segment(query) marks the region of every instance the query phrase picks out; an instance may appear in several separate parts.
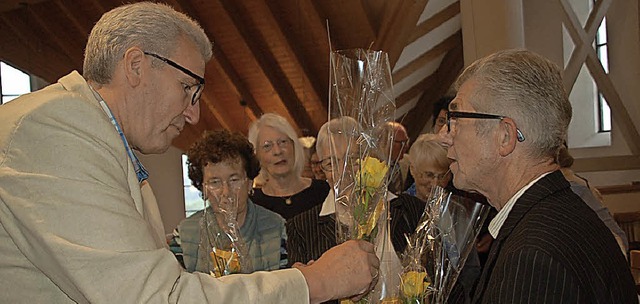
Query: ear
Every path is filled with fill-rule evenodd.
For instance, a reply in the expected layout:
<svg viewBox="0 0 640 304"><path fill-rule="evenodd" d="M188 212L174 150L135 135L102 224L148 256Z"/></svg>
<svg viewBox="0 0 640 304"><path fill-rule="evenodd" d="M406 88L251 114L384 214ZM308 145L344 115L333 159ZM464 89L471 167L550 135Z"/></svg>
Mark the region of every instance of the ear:
<svg viewBox="0 0 640 304"><path fill-rule="evenodd" d="M514 151L518 140L517 137L517 128L515 124L512 119L506 117L501 120L500 125L498 142L499 140L499 152L502 157L506 157Z"/></svg>
<svg viewBox="0 0 640 304"><path fill-rule="evenodd" d="M143 63L146 62L150 65L150 61L145 61L144 58L145 57L144 53L139 47L133 47L126 50L123 58L124 68L125 75L129 84L133 87L138 86L141 82L141 78L143 74Z"/></svg>

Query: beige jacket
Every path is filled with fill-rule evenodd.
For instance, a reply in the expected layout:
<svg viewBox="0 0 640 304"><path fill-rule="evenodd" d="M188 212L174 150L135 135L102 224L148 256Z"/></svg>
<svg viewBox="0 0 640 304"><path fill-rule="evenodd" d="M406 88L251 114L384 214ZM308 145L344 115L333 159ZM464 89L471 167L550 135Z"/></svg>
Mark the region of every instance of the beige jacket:
<svg viewBox="0 0 640 304"><path fill-rule="evenodd" d="M304 277L295 269L225 277L218 280L204 274L191 274L184 271L166 247L161 219L153 193L146 183L139 184L121 139L84 80L77 72L72 72L57 83L37 92L26 95L0 107L0 298L5 303L292 303L308 303L308 291Z"/></svg>

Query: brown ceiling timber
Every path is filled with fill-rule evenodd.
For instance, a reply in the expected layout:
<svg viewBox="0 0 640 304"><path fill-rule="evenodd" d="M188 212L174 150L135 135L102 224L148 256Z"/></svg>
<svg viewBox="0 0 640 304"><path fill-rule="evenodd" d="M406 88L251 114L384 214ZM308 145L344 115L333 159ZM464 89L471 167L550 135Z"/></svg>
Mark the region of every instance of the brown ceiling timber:
<svg viewBox="0 0 640 304"><path fill-rule="evenodd" d="M460 12L460 2L456 1L441 11L435 14L431 17L418 25L413 32L407 43L408 44L414 42L419 38L427 34L447 21L458 15Z"/></svg>
<svg viewBox="0 0 640 304"><path fill-rule="evenodd" d="M435 74L434 84L426 91L422 95L416 105L405 118L404 123L408 130L409 137L413 142L418 137L429 121L429 115L425 120L425 113L432 113L431 109L436 100L437 100L447 92L459 74L463 67L463 51L462 42L446 54Z"/></svg>
<svg viewBox="0 0 640 304"><path fill-rule="evenodd" d="M116 6L115 4L109 3L108 3L106 7L103 3L104 2L108 2L105 0L90 0L91 4L102 13L106 12Z"/></svg>
<svg viewBox="0 0 640 304"><path fill-rule="evenodd" d="M2 0L4 1L0 1L0 13L2 13L19 9L24 7L24 6L37 4L41 2L48 1L46 0Z"/></svg>
<svg viewBox="0 0 640 304"><path fill-rule="evenodd" d="M89 6L82 5L78 5L76 1L70 0L55 0L55 2L58 7L63 13L66 18L73 24L77 31L81 33L87 38L92 28L94 23L100 18L99 12L95 10L91 10Z"/></svg>
<svg viewBox="0 0 640 304"><path fill-rule="evenodd" d="M596 157L592 158L576 158L572 166L572 170L576 172L590 172L607 171L630 170L636 170L640 169L640 156L636 155L629 155L625 156Z"/></svg>
<svg viewBox="0 0 640 304"><path fill-rule="evenodd" d="M399 108L403 106L411 100L418 96L429 88L430 85L434 83L434 75L432 74L426 77L410 88L396 97L395 100L396 104L396 108Z"/></svg>
<svg viewBox="0 0 640 304"><path fill-rule="evenodd" d="M382 22L375 42L373 46L374 50L383 50L388 53L390 66L393 69L403 50L406 46L409 38L414 30L419 19L428 1L429 0L416 0L414 1L386 1L384 5L385 9L385 13L382 18Z"/></svg>
<svg viewBox="0 0 640 304"><path fill-rule="evenodd" d="M331 39L331 46L333 50L337 50L357 48L363 48L368 49L376 39L376 34L370 23L369 18L365 9L360 1L326 0L312 2L321 16L328 20Z"/></svg>
<svg viewBox="0 0 640 304"><path fill-rule="evenodd" d="M285 73L270 50L268 44L251 18L249 12L244 8L242 4L234 0L219 0L234 25L238 30L256 60L264 73L279 96L289 114L300 129L307 129L316 132L318 128L313 125L311 118L303 106L301 101L288 79Z"/></svg>
<svg viewBox="0 0 640 304"><path fill-rule="evenodd" d="M271 11L271 15L278 27L280 33L279 34L283 36L287 43L287 47L291 50L297 63L302 68L303 82L309 83L313 91L308 93L312 95L311 100L318 100L318 106L325 111L327 111L327 105L323 101L328 100L328 92L326 88L328 79L329 78L324 75L312 70L302 50L302 43L299 42L297 32L301 29L307 28L302 26L294 26L290 23L287 22L286 15L282 15L282 11L278 9L278 7L271 2L267 7ZM317 26L321 26L321 24L314 24ZM308 26L312 26L310 23Z"/></svg>
<svg viewBox="0 0 640 304"><path fill-rule="evenodd" d="M83 64L83 52L86 42L77 40L78 35L70 30L67 25L60 22L56 22L60 15L60 11L57 11L55 4L50 1L41 5L27 7L28 17L47 35L39 38L43 39L46 37L69 57L70 61L66 64L71 65L71 69L81 71Z"/></svg>
<svg viewBox="0 0 640 304"><path fill-rule="evenodd" d="M22 70L37 76L49 82L53 82L70 71L66 63L71 61L69 57L56 48L54 48L48 43L37 33L31 31L22 18L15 14L5 13L0 16L0 24L4 30L0 31L0 59L9 63Z"/></svg>
<svg viewBox="0 0 640 304"><path fill-rule="evenodd" d="M188 151L189 147L196 141L199 139L202 133L197 132L199 131L194 131L194 126L190 125L185 125L185 127L180 134L180 135L173 139L172 144L175 147L183 151L184 152Z"/></svg>
<svg viewBox="0 0 640 304"><path fill-rule="evenodd" d="M207 65L208 70L212 65L217 72L218 77L211 77L212 70L205 71L205 77L213 81L215 86L219 84L217 79L221 78L224 79L225 87L234 91L237 99L232 102L237 102L238 106L244 104L253 112L262 114L262 110L249 91L245 83L233 68L226 55L221 48L215 46L215 39L202 22L200 22L207 36L214 42L213 49L213 58ZM210 89L211 85L206 85L202 96L215 96L212 98L207 98L202 104L215 119L215 123L207 123L207 130L218 128L223 128L229 130L243 131L247 128L240 121L234 120L235 116L230 113L229 101L215 93L211 93ZM198 19L199 15L199 10L194 7L191 1L181 0L173 0L172 5L192 18ZM222 102L226 105L221 106ZM208 117L205 113L205 118Z"/></svg>
<svg viewBox="0 0 640 304"><path fill-rule="evenodd" d="M444 40L437 45L426 52L405 66L396 71L392 76L395 83L398 83L413 73L433 60L441 55L462 44L462 35L460 30L455 33Z"/></svg>
<svg viewBox="0 0 640 304"><path fill-rule="evenodd" d="M258 104L244 82L237 73L222 50L214 46L214 56L213 60L215 66L228 84L237 94L240 102L244 102L255 117L261 116L264 112Z"/></svg>
<svg viewBox="0 0 640 304"><path fill-rule="evenodd" d="M385 6L388 1L384 0L367 0L362 2L363 6L365 10L369 20L369 22L374 32L379 32L380 26L381 28L382 18L383 14L385 14ZM398 0L393 2L399 2Z"/></svg>

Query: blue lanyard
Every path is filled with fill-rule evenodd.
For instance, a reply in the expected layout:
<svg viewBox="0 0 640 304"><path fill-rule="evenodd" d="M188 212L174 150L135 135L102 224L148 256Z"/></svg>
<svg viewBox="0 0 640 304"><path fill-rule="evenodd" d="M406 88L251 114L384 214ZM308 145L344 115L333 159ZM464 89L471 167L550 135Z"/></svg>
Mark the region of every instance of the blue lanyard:
<svg viewBox="0 0 640 304"><path fill-rule="evenodd" d="M104 101L102 97L90 86L89 86L98 100L101 106L105 112L108 116L112 124L116 130L119 134L128 155L133 164L136 175L139 182L140 183L145 180L148 179L149 175L147 171L137 157L133 152L119 124L114 117L110 109Z"/></svg>

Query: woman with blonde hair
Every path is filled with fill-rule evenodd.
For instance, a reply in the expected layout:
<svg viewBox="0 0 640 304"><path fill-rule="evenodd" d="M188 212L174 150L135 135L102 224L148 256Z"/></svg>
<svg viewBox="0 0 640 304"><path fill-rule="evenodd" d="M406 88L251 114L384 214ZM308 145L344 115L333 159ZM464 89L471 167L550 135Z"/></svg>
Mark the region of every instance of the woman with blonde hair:
<svg viewBox="0 0 640 304"><path fill-rule="evenodd" d="M305 263L319 258L323 252L336 245L335 236L335 223L332 218L319 216L322 205L329 192L328 182L300 176L306 160L302 146L295 131L289 122L282 116L268 112L250 125L248 136L249 140L256 149L256 154L261 166L261 172L266 181L261 188L255 188L251 198L255 203L281 215L286 220L288 261L290 265L297 262Z"/></svg>

